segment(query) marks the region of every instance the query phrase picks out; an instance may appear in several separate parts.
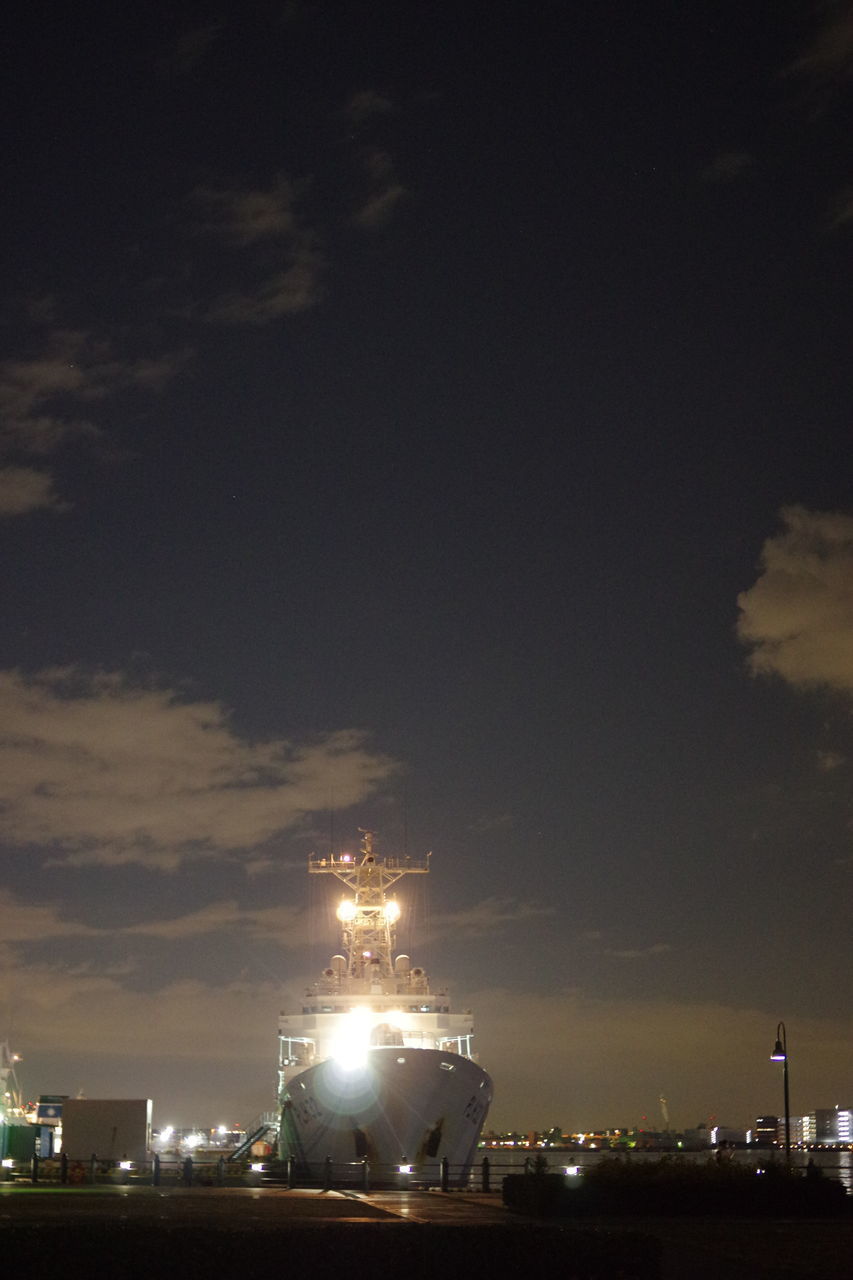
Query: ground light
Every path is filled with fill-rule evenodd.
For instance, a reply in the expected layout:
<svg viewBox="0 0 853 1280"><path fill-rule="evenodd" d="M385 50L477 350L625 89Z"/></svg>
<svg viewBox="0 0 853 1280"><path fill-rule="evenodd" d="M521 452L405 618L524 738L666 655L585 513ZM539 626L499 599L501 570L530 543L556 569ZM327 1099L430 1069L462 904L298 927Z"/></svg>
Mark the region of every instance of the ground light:
<svg viewBox="0 0 853 1280"><path fill-rule="evenodd" d="M785 1129L785 1146L786 1164L789 1170L791 1165L790 1136L789 1070L789 1062L787 1049L786 1030L784 1022L780 1021L777 1026L776 1041L774 1049L771 1055L771 1061L782 1062L783 1066L784 1109Z"/></svg>

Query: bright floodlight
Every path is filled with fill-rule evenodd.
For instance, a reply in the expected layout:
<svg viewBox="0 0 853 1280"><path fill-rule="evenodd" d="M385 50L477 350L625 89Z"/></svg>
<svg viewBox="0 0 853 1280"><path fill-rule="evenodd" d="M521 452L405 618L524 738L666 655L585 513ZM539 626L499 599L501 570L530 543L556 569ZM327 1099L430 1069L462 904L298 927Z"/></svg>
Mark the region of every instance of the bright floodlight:
<svg viewBox="0 0 853 1280"><path fill-rule="evenodd" d="M366 1065L371 1031L374 1019L370 1009L357 1008L349 1011L341 1021L331 1047L331 1055L342 1069L346 1071L355 1070Z"/></svg>
<svg viewBox="0 0 853 1280"><path fill-rule="evenodd" d="M356 905L354 901L349 899L343 899L337 909L337 918L343 922L351 921L355 917L356 911Z"/></svg>
<svg viewBox="0 0 853 1280"><path fill-rule="evenodd" d="M384 913L386 920L393 923L400 918L400 907L396 900L390 899L384 903Z"/></svg>

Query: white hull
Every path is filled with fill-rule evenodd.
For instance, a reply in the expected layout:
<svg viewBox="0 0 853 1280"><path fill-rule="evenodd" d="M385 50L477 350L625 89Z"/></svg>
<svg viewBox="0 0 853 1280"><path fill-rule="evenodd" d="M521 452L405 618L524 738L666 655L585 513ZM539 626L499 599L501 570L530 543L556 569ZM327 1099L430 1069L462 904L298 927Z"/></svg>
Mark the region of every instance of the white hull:
<svg viewBox="0 0 853 1280"><path fill-rule="evenodd" d="M411 1179L439 1181L442 1160L447 1159L450 1183L460 1186L466 1184L482 1126L492 1095L492 1082L487 1073L469 1058L443 1050L394 1046L370 1048L365 1065L347 1069L332 1057L305 1070L290 1080L284 1105L281 1134L282 1158L293 1157L302 1173L322 1180L330 1159L335 1182L359 1182L364 1176L363 1160L368 1159L372 1183L395 1181L400 1165L411 1165Z"/></svg>

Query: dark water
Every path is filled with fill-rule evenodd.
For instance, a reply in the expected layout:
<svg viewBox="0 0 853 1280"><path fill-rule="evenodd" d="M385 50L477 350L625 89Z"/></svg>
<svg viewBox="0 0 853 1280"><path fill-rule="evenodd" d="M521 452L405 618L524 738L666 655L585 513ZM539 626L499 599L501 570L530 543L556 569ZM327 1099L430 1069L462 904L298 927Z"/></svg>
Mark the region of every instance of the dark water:
<svg viewBox="0 0 853 1280"><path fill-rule="evenodd" d="M488 1155L493 1179L523 1169L525 1161L544 1155L550 1171L559 1172L567 1168L582 1170L604 1159L613 1158L617 1154L609 1151L571 1151L510 1148L483 1148L478 1151L473 1172L474 1179L479 1180L482 1158ZM791 1153L792 1167L805 1170L810 1158L828 1177L839 1178L849 1193L853 1193L853 1151L802 1151L796 1150ZM759 1168L771 1163L784 1163L784 1153L779 1150L765 1149L737 1150L729 1157L737 1163ZM635 1163L653 1163L677 1153L633 1151L623 1157ZM715 1148L697 1152L679 1152L677 1157L699 1163L712 1162L717 1158Z"/></svg>

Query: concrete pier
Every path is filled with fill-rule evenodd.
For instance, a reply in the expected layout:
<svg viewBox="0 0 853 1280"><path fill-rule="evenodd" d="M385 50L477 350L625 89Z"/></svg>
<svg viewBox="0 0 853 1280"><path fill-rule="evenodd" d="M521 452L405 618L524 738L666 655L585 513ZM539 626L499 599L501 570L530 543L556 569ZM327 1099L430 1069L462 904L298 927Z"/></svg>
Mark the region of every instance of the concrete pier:
<svg viewBox="0 0 853 1280"><path fill-rule="evenodd" d="M838 1274L839 1260L853 1256L853 1221L632 1220L623 1218L581 1223L555 1223L523 1218L503 1208L499 1194L388 1191L372 1193L260 1188L102 1186L73 1188L20 1184L0 1184L0 1248L8 1274L18 1280L43 1275L56 1264L76 1275L86 1268L150 1280L168 1258L170 1272L186 1280L238 1270L245 1280L265 1276L285 1259L301 1258L313 1280L337 1280L362 1254L382 1270L389 1266L410 1280L473 1274L558 1274L563 1278L619 1274L639 1280L719 1280L759 1280L780 1275L801 1280ZM625 1270L595 1270L594 1254L614 1248Z"/></svg>

